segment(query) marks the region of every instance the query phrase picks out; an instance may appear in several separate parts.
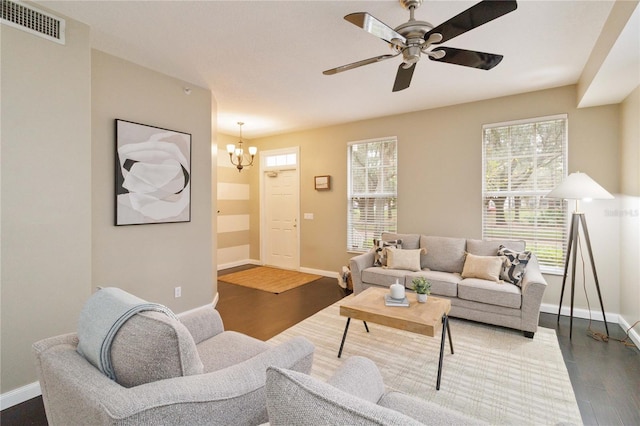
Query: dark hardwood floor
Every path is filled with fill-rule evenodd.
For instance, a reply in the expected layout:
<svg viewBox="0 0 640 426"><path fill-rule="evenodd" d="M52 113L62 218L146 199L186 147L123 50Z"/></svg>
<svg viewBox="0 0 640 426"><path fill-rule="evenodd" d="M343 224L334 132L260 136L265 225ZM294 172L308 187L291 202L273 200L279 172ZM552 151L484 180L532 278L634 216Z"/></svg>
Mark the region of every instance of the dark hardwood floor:
<svg viewBox="0 0 640 426"><path fill-rule="evenodd" d="M615 340L607 342L596 341L587 334L589 321L581 319L574 319L573 339L569 340L569 319L561 316L560 325L556 325L556 315L541 313L539 326L557 329L558 339L585 425L640 425L640 351L634 346L627 346ZM266 340L344 297L346 292L338 286L335 279L324 278L278 295L217 281L220 298L217 307L224 321L225 329L241 332L260 339ZM47 425L41 396L0 412L0 424L4 426L21 425ZM609 323L610 336L619 339L625 338L623 330L616 324ZM248 265L218 272L219 276L252 267ZM604 332L604 323L595 321L591 325L592 330Z"/></svg>

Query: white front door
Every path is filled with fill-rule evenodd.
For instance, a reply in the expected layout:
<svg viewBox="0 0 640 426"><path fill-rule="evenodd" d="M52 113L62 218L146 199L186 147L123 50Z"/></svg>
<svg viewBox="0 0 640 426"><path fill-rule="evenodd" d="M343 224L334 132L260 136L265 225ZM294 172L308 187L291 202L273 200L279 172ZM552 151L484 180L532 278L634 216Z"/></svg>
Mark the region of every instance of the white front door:
<svg viewBox="0 0 640 426"><path fill-rule="evenodd" d="M296 169L288 170L270 171L264 172L265 230L263 234L265 238L265 264L282 268L298 270L299 264L298 207L299 203L298 174Z"/></svg>

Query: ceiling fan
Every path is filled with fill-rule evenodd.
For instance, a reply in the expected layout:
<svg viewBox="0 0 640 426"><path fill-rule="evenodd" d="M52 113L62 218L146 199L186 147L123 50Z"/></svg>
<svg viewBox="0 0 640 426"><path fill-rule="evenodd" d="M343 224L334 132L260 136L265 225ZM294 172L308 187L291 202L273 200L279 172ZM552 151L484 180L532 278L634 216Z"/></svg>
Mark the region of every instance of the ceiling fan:
<svg viewBox="0 0 640 426"><path fill-rule="evenodd" d="M431 60L481 69L488 70L499 64L504 56L489 53L446 47L438 45L515 10L517 6L516 0L484 0L471 7L436 27L427 22L415 20L413 11L422 4L423 0L400 0L401 5L410 11L410 20L393 29L366 12L351 13L343 18L388 43L393 51L393 53L363 60L324 71L323 74L330 75L396 57L402 54L403 61L399 66L392 92L403 90L409 87L416 65L423 53Z"/></svg>

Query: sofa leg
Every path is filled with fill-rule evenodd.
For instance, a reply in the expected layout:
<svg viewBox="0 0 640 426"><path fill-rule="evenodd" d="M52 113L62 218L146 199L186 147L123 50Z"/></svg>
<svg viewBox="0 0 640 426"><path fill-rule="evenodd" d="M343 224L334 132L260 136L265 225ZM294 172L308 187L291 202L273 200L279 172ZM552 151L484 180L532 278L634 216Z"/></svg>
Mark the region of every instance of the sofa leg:
<svg viewBox="0 0 640 426"><path fill-rule="evenodd" d="M533 332L527 331L523 331L524 337L533 339L535 333Z"/></svg>

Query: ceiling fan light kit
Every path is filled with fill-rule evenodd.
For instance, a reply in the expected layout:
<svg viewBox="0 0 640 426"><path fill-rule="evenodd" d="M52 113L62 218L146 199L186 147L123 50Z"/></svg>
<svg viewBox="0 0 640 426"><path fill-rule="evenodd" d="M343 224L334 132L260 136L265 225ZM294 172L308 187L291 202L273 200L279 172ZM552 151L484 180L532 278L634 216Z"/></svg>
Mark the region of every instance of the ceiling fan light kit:
<svg viewBox="0 0 640 426"><path fill-rule="evenodd" d="M431 60L485 70L490 70L501 62L503 55L446 47L434 47L440 44L513 11L517 9L517 2L513 0L484 0L478 3L436 27L427 22L415 20L414 10L422 4L423 0L400 0L401 5L410 11L410 19L394 29L366 12L359 12L346 15L344 19L388 43L394 53L363 60L324 71L323 74L330 75L389 59L402 55L403 60L398 69L393 88L394 92L409 88L415 67L423 53Z"/></svg>

